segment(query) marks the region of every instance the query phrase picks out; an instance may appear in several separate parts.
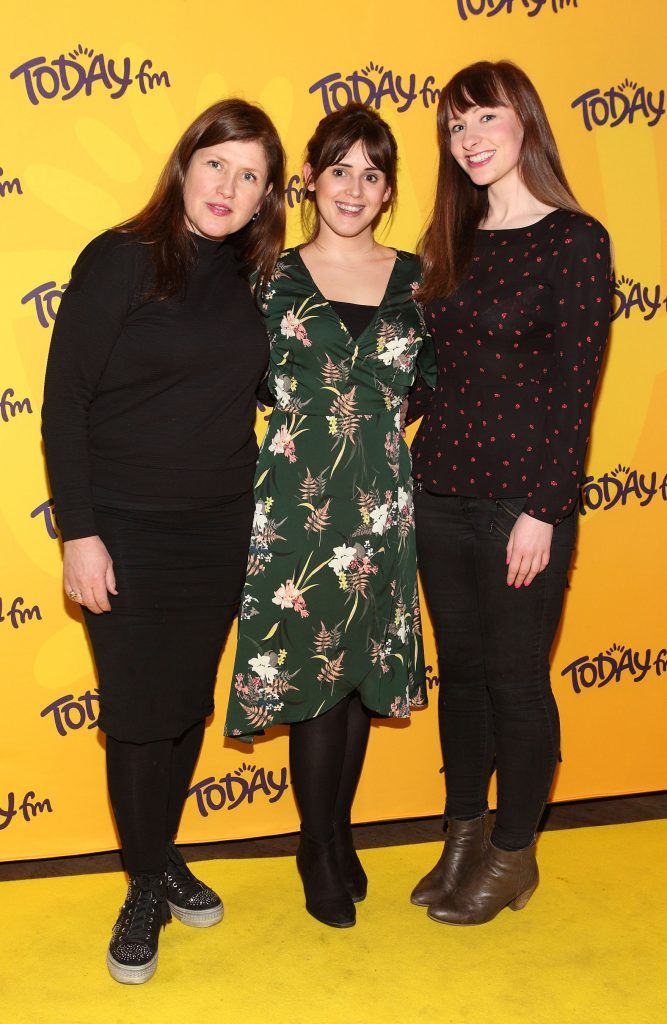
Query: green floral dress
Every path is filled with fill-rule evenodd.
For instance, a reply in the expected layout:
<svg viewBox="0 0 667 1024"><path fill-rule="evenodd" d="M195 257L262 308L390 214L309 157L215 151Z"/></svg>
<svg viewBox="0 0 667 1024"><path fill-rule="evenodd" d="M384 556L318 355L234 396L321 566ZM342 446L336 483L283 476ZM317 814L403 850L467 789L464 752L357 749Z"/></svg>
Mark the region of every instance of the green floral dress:
<svg viewBox="0 0 667 1024"><path fill-rule="evenodd" d="M417 583L410 455L400 427L400 406L414 380L418 354L422 376L432 385L436 375L431 343L420 353L426 334L421 308L412 299L420 277L416 256L399 250L386 292L373 320L355 341L331 305L318 290L297 249L284 252L262 300L271 342L269 385L277 400L260 453L255 483L256 506L246 580L239 619L239 635L225 734L243 739L272 725L305 720L322 714L356 689L366 707L381 716L409 717L410 707L426 705L423 652Z"/></svg>

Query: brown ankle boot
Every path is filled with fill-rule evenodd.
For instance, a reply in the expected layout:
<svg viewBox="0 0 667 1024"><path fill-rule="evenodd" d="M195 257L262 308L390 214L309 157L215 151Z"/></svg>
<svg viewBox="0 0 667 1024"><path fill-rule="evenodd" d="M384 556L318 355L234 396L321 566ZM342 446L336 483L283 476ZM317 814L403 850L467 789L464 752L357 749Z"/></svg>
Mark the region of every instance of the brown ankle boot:
<svg viewBox="0 0 667 1024"><path fill-rule="evenodd" d="M478 867L481 862L490 832L490 815L486 812L477 819L464 821L453 819L448 820L447 836L442 854L435 866L415 887L410 898L412 903L419 906L428 906L443 899L464 882L468 875Z"/></svg>
<svg viewBox="0 0 667 1024"><path fill-rule="evenodd" d="M462 885L441 900L429 906L428 917L438 922L459 925L481 924L490 921L503 909L508 906L513 910L521 910L526 904L539 884L539 874L535 856L535 841L528 847L518 851L507 851L499 849L489 842L481 863Z"/></svg>

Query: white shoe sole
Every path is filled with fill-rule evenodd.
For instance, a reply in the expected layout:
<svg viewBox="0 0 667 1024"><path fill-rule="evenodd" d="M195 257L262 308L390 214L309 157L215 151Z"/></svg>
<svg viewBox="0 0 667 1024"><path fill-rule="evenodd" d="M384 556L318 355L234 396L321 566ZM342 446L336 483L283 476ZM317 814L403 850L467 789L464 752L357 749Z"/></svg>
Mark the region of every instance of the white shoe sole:
<svg viewBox="0 0 667 1024"><path fill-rule="evenodd" d="M158 957L157 952L154 956L147 964L135 967L118 963L109 950L107 950L107 963L109 971L113 979L122 984L142 984L148 981L153 975L157 969Z"/></svg>
<svg viewBox="0 0 667 1024"><path fill-rule="evenodd" d="M222 921L224 914L224 906L221 904L215 907L208 909L196 910L184 909L168 901L169 908L173 916L182 923L188 926L202 928L210 927Z"/></svg>

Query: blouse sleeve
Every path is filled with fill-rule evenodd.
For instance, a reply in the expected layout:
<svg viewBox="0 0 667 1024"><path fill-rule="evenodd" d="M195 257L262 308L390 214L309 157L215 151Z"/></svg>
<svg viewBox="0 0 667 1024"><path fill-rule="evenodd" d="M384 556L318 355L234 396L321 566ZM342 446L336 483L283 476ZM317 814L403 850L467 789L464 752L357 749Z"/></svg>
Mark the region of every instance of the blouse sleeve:
<svg viewBox="0 0 667 1024"><path fill-rule="evenodd" d="M593 398L601 366L610 323L612 290L610 238L603 226L591 218L580 216L568 229L556 255L553 280L555 309L554 349L554 369L548 393L545 423L537 475L523 511L535 518L555 525L573 511L576 505L590 433Z"/></svg>
<svg viewBox="0 0 667 1024"><path fill-rule="evenodd" d="M269 387L267 374L262 380L258 386L256 396L259 403L266 407L273 407L275 404L275 398Z"/></svg>
<svg viewBox="0 0 667 1024"><path fill-rule="evenodd" d="M423 307L418 304L423 341L417 360L417 374L413 385L408 395L408 406L405 419L406 426L414 422L424 415L432 397L437 381L437 360L434 341L427 327Z"/></svg>
<svg viewBox="0 0 667 1024"><path fill-rule="evenodd" d="M414 384L408 395L408 406L405 421L406 426L416 421L424 415L428 407L434 392L432 387L426 383L420 373L416 379Z"/></svg>
<svg viewBox="0 0 667 1024"><path fill-rule="evenodd" d="M408 406L405 419L405 425L411 424L424 415L433 395L437 380L437 362L434 343L430 334L426 331L424 341L417 360L417 375L414 383L408 395Z"/></svg>
<svg viewBox="0 0 667 1024"><path fill-rule="evenodd" d="M117 233L107 232L89 244L76 261L70 283L61 301L53 331L47 364L42 412L42 429L47 465L59 528L64 541L97 534L92 502L89 451L89 415L97 388L117 339L121 333L132 302L137 244Z"/></svg>

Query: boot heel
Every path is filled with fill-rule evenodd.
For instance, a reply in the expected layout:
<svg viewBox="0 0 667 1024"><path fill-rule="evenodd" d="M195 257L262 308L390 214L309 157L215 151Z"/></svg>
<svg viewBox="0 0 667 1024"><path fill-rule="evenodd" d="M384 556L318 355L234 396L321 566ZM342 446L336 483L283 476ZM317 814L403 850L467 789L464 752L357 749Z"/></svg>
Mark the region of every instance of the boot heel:
<svg viewBox="0 0 667 1024"><path fill-rule="evenodd" d="M512 901L509 904L509 908L514 911L524 909L537 887L537 883L533 887L528 889L523 893L518 896Z"/></svg>

